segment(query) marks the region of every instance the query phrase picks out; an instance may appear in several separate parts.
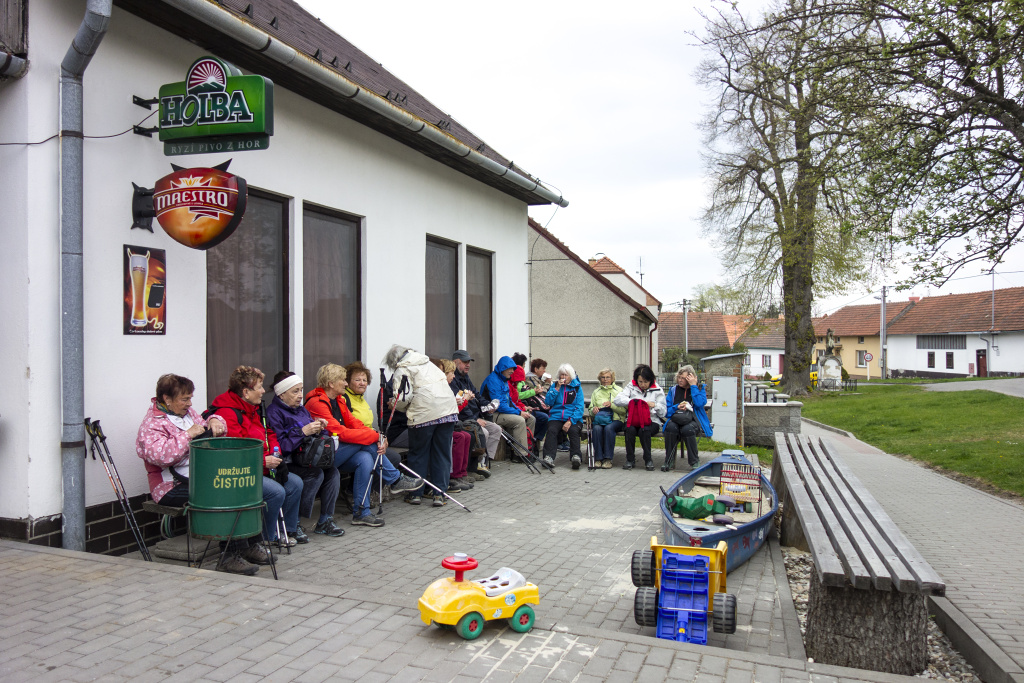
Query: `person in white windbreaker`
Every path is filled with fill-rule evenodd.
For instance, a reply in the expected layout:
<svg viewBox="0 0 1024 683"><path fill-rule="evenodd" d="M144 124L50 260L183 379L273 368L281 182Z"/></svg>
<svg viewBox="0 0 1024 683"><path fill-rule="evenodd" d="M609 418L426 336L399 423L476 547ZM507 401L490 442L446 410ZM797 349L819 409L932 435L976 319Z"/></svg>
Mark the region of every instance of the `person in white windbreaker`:
<svg viewBox="0 0 1024 683"><path fill-rule="evenodd" d="M441 491L447 491L452 465L452 436L458 417L458 407L445 375L426 355L401 345L393 345L384 357L383 364L393 371L392 382L397 409L406 413L409 431L409 450L407 457L409 467L429 481ZM417 505L422 491L411 491L406 500ZM443 495L435 493L432 504L438 508L446 503Z"/></svg>
<svg viewBox="0 0 1024 683"><path fill-rule="evenodd" d="M659 433L667 411L665 393L656 383L655 375L648 365L642 364L637 366L633 373L633 381L613 398L613 404L627 408L627 419L624 431L627 461L622 468L628 470L633 469L635 462L635 439L639 437L643 451L643 455L646 471L654 471L651 449L651 440L654 434Z"/></svg>

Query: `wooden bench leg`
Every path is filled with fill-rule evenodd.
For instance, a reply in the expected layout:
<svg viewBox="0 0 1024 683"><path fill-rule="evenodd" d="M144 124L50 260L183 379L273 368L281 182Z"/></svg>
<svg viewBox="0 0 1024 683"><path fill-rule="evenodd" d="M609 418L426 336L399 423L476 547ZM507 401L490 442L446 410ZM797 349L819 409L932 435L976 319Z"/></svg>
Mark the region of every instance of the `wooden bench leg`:
<svg viewBox="0 0 1024 683"><path fill-rule="evenodd" d="M895 591L860 590L849 587L829 587L816 580L812 574L809 590L809 599L805 641L807 656L820 663L905 675L915 675L924 670L928 661L926 635L927 616L926 597L919 593L903 593Z"/></svg>

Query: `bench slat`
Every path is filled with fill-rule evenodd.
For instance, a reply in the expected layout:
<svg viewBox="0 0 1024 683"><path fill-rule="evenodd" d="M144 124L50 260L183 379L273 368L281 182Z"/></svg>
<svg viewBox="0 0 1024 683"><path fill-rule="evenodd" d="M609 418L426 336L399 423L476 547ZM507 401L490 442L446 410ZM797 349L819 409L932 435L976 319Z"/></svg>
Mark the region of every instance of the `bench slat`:
<svg viewBox="0 0 1024 683"><path fill-rule="evenodd" d="M819 461L812 439L805 437L797 437L801 444L804 461L823 494L826 500L870 575L873 586L878 590L892 590L893 581L889 569L879 556L857 521L858 514L864 514L855 501L850 505L848 493L844 487L837 488Z"/></svg>
<svg viewBox="0 0 1024 683"><path fill-rule="evenodd" d="M897 554L917 579L920 590L938 596L945 595L945 582L903 534L877 501L835 453L833 449L822 439L823 451L832 461L836 470L864 508L870 511L878 510L883 514L871 516L875 526L882 535L884 535Z"/></svg>
<svg viewBox="0 0 1024 683"><path fill-rule="evenodd" d="M812 503L824 525L827 535L838 552L840 561L846 570L848 580L855 588L862 589L871 588L872 578L830 507L824 499L824 495L808 470L808 466L800 456L800 444L795 435L786 433L785 437L788 442L797 470L807 489Z"/></svg>
<svg viewBox="0 0 1024 683"><path fill-rule="evenodd" d="M819 580L823 585L840 587L846 585L846 572L830 541L801 478L799 477L789 445L781 433L777 432L775 460L779 465L784 479L787 511L794 511L800 521L809 547L814 558L814 564Z"/></svg>
<svg viewBox="0 0 1024 683"><path fill-rule="evenodd" d="M887 516L884 510L865 508L836 470L835 464L836 460L826 453L827 443L819 437L817 445L811 440L811 446L825 474L836 488L844 493L843 500L850 510L862 535L870 545L876 556L884 566L890 577L892 586L900 592L917 592L919 588L916 578L896 552L886 535L880 532L873 521L881 515Z"/></svg>

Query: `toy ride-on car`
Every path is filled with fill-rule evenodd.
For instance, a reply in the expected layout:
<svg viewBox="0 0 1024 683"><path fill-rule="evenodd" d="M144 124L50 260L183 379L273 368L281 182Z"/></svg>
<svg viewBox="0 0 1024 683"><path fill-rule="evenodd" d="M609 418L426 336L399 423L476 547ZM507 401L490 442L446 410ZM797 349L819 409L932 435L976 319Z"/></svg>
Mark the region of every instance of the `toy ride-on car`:
<svg viewBox="0 0 1024 683"><path fill-rule="evenodd" d="M539 605L539 588L528 581L518 572L509 568L502 568L487 578L473 581L463 580L463 573L478 568L477 560L462 553L442 559L442 567L455 571L455 577L438 579L429 586L419 600L418 604L422 621L428 624L432 622L444 628L454 628L461 637L468 640L476 639L482 632L485 621L507 619L510 627L517 632L528 632L534 624L535 614L531 605Z"/></svg>
<svg viewBox="0 0 1024 683"><path fill-rule="evenodd" d="M634 618L638 625L656 627L659 638L706 645L709 613L714 632L730 634L736 631L736 597L725 592L728 543L720 541L715 548L661 545L656 536L651 538L651 550L638 550L633 553L631 571L632 581L637 588L634 599Z"/></svg>

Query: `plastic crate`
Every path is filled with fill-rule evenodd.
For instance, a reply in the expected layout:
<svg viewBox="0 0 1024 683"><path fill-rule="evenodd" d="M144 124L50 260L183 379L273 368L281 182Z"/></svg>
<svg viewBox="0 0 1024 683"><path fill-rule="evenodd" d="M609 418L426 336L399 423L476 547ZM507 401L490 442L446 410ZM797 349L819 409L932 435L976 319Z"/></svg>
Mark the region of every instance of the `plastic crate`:
<svg viewBox="0 0 1024 683"><path fill-rule="evenodd" d="M662 555L661 584L658 599L657 637L682 642L707 644L707 617L709 582L708 570L709 562L707 557L682 555L664 551Z"/></svg>

